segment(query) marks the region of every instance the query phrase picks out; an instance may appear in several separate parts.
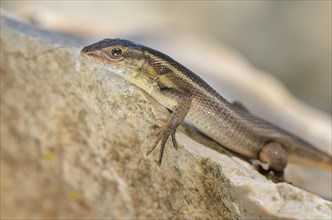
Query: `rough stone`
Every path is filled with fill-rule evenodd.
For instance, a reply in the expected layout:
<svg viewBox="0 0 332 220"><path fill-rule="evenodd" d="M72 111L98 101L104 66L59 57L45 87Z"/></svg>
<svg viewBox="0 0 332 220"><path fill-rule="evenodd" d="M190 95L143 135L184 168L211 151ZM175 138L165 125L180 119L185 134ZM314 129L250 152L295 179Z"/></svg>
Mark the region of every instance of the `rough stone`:
<svg viewBox="0 0 332 220"><path fill-rule="evenodd" d="M214 144L184 127L176 134L180 148L177 152L168 143L161 168L156 163L158 152L153 152L149 157L145 157L146 150L153 140L145 136L156 128L156 118L166 118L170 113L139 89L120 78L103 70L98 66L80 58L79 51L84 45L84 40L56 33L43 31L10 18L2 12L1 19L1 218L77 218L176 219L246 219L286 218L291 219L327 219L331 217L332 203L287 183L275 184L256 172L250 164L233 155L222 154L200 143Z"/></svg>

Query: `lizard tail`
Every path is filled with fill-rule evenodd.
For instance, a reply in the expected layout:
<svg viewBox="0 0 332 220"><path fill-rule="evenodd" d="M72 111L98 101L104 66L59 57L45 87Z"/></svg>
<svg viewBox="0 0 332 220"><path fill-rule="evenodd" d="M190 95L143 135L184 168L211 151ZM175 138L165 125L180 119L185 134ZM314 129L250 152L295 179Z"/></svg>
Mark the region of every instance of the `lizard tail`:
<svg viewBox="0 0 332 220"><path fill-rule="evenodd" d="M293 162L301 165L313 167L327 170L332 171L332 157L326 153L317 148L303 140L299 138L293 136L292 138L296 138L298 140L289 142L288 141L289 145L285 145L286 147L287 157L291 163L292 162Z"/></svg>
<svg viewBox="0 0 332 220"><path fill-rule="evenodd" d="M315 147L311 144L307 142L302 139L290 134L286 135L280 135L282 136L276 135L275 138L281 143L284 148L286 152L287 158L289 162L311 167L327 170L332 172L332 157L328 154Z"/></svg>
<svg viewBox="0 0 332 220"><path fill-rule="evenodd" d="M291 162L302 165L326 170L332 172L332 158L322 152L318 151L320 152L316 154L314 158L310 157L307 157L302 155L290 154L287 156L290 162Z"/></svg>

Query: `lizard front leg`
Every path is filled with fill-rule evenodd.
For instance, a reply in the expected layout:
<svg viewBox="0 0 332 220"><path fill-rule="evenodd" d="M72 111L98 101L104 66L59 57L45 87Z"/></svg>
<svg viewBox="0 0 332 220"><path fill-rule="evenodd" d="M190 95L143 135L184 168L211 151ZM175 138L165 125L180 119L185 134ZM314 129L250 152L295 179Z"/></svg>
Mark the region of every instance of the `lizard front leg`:
<svg viewBox="0 0 332 220"><path fill-rule="evenodd" d="M156 136L156 139L152 146L147 150L146 157L155 149L159 142L161 142L160 153L158 163L159 167L161 165L164 151L165 145L169 137L171 136L174 148L177 149L177 143L175 137L175 133L178 126L182 123L188 112L190 108L191 104L192 97L188 95L173 89L165 88L167 89L161 89L160 92L162 96L168 97L176 101L176 105L171 115L168 120L160 129L155 132Z"/></svg>

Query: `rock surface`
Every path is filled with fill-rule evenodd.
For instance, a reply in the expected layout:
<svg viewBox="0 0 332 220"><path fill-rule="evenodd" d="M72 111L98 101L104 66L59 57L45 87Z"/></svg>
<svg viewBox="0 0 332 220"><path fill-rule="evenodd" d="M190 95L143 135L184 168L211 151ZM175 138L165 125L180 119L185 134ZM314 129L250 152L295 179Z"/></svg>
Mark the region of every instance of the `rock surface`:
<svg viewBox="0 0 332 220"><path fill-rule="evenodd" d="M1 19L1 218L122 218L135 219L139 218L180 219L186 218L213 219L234 219L245 218L330 219L332 212L332 203L287 183L275 184L258 174L251 165L234 156L228 156L206 147L191 138L185 128L176 134L180 148L177 152L168 143L161 169L155 164L159 153L156 151L146 158L145 153L153 140L145 136L154 130L156 118L167 118L168 112L140 90L118 77L109 73L79 57L79 51L84 45L82 40L56 33L43 31L10 18L2 12Z"/></svg>

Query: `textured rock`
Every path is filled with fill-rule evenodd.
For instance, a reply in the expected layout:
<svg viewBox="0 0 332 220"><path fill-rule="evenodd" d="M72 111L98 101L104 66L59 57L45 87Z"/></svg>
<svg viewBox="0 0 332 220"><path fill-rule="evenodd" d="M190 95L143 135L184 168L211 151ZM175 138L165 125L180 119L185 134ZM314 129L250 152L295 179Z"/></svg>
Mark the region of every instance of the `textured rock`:
<svg viewBox="0 0 332 220"><path fill-rule="evenodd" d="M145 137L154 130L156 118L167 118L169 113L141 91L115 75L105 72L98 66L81 59L78 52L84 44L81 40L56 33L42 31L9 18L2 13L1 18L1 218L164 218L236 219L241 218L312 218L330 218L332 207L331 202L286 183L275 184L258 174L251 165L234 156L228 156L199 144L205 143L213 148L213 144L184 127L176 134L180 147L177 152L168 143L161 169L155 162L158 156L157 150L147 159L144 155L153 140Z"/></svg>

